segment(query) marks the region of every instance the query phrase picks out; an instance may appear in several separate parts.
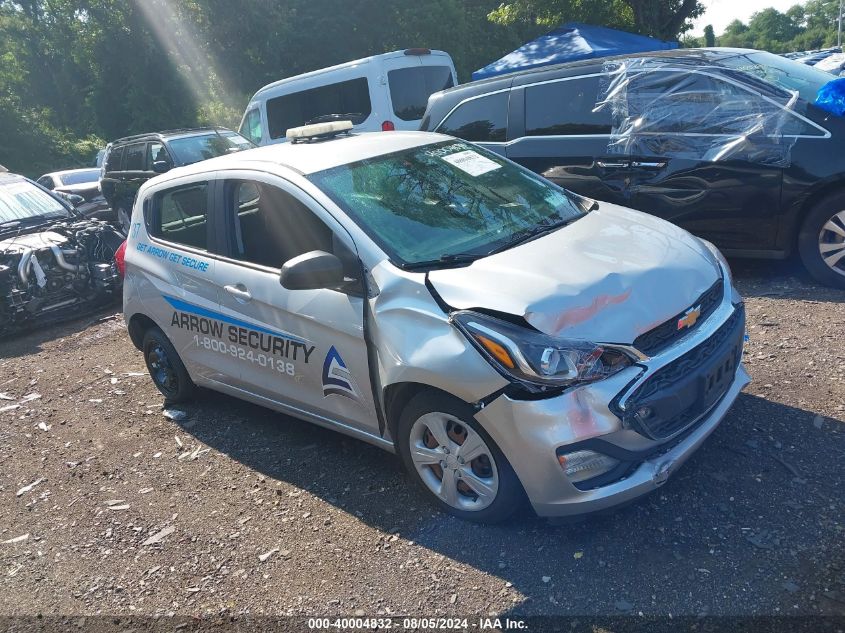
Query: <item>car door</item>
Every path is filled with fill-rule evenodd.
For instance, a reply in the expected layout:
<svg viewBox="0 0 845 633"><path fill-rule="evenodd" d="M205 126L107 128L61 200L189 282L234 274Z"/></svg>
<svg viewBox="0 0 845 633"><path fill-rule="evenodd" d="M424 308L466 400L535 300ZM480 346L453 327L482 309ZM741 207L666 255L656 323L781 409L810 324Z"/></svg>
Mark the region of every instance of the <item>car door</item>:
<svg viewBox="0 0 845 633"><path fill-rule="evenodd" d="M139 188L150 177L146 172L146 164L147 144L143 142L128 144L124 151L123 163L120 175L120 190L118 196L127 207L131 207Z"/></svg>
<svg viewBox="0 0 845 633"><path fill-rule="evenodd" d="M629 163L626 157L613 154L608 150L613 119L609 110L597 109L601 88L602 74L589 74L581 76L564 77L513 88L510 99L510 141L507 146L507 157L563 187L585 196L619 204L627 204L626 173Z"/></svg>
<svg viewBox="0 0 845 633"><path fill-rule="evenodd" d="M264 174L225 173L226 177L220 196L229 238L226 257L219 259L215 273L222 312L226 321L221 357L234 386L288 407L372 433L378 432L363 325L364 296L362 292L324 289L290 290L280 285L280 269L286 261L310 251L319 250L337 254L348 269L347 276L362 279L351 238L335 220L296 186L280 178Z"/></svg>
<svg viewBox="0 0 845 633"><path fill-rule="evenodd" d="M789 136L792 114L784 111L783 104L749 89L739 83L707 72L652 69L628 76L626 91L619 94L625 105L613 109L627 111L627 119L616 121L614 144L621 160L628 161L623 173L629 206L664 218L727 250L738 251L774 249L781 211L780 200L784 165L788 162Z"/></svg>
<svg viewBox="0 0 845 633"><path fill-rule="evenodd" d="M133 285L150 306L159 306L156 320L165 332L194 378L200 377L217 381L222 379L218 350L211 346L208 340L223 329L217 318L219 307L217 288L214 282L215 259L209 255L213 238L209 213L215 182L206 178L184 181L157 192L145 203L144 218L149 240L139 239L135 247L141 253L143 265L138 267L144 280Z"/></svg>

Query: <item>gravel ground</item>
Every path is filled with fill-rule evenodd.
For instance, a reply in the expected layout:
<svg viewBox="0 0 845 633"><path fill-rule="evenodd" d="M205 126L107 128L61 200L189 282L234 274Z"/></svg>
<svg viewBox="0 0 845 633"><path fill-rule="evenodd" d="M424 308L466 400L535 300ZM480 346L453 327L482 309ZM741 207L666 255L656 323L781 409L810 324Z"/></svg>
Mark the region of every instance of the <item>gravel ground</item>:
<svg viewBox="0 0 845 633"><path fill-rule="evenodd" d="M230 398L209 393L187 408L187 419L173 422L162 415L162 402L114 310L0 343L0 394L0 434L0 614L187 614L330 614L503 615L574 614L717 615L845 615L845 559L843 545L845 417L845 353L841 344L845 315L845 293L815 286L785 263L736 263L738 282L747 302L750 338L745 356L753 381L709 441L658 493L612 515L557 527L529 516L495 528L468 524L435 512L405 478L395 457L362 443Z"/></svg>

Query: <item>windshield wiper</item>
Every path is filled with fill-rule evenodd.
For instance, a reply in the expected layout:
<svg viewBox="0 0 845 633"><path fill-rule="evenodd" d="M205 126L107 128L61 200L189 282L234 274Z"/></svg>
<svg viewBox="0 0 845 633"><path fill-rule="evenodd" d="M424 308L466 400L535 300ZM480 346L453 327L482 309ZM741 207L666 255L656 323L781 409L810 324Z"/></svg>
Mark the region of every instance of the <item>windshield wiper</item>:
<svg viewBox="0 0 845 633"><path fill-rule="evenodd" d="M460 253L458 254L445 254L436 259L426 260L412 263L401 266L405 270L414 270L441 267L457 266L471 263L481 257L485 256L485 253L477 254Z"/></svg>
<svg viewBox="0 0 845 633"><path fill-rule="evenodd" d="M543 222L529 228L514 233L508 241L486 253L486 255L491 255L505 251L518 245L532 240L563 227L570 223L576 218L570 219L562 219L556 222Z"/></svg>

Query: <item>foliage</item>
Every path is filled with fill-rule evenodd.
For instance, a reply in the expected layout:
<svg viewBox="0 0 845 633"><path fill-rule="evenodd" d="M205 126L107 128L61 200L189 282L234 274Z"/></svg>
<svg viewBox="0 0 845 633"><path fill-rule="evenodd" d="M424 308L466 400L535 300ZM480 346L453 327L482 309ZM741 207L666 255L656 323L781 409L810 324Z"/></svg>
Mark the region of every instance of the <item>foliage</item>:
<svg viewBox="0 0 845 633"><path fill-rule="evenodd" d="M797 4L784 13L772 8L768 8L754 14L747 25L737 19L731 22L717 41L719 46L754 48L772 51L778 53L818 49L835 45L837 38L837 14L839 7L839 0L808 0L804 5Z"/></svg>
<svg viewBox="0 0 845 633"><path fill-rule="evenodd" d="M699 0L512 0L503 4L490 14L491 20L503 24L527 23L551 27L565 22L576 21L609 26L674 41L681 34L692 28L692 20L704 13L704 4Z"/></svg>
<svg viewBox="0 0 845 633"><path fill-rule="evenodd" d="M707 25L704 29L704 46L709 47L714 47L716 44L716 38L713 25Z"/></svg>

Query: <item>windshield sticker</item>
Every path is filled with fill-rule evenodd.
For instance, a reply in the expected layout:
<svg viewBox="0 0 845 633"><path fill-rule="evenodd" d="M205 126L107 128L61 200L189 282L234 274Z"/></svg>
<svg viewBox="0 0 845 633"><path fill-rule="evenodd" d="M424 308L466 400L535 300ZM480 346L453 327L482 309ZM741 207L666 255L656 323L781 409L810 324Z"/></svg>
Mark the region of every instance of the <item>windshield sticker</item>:
<svg viewBox="0 0 845 633"><path fill-rule="evenodd" d="M360 398L356 389L352 381L351 375L346 365L334 346L329 349L324 361L322 376L322 384L324 397L334 394L350 398L354 400L359 400Z"/></svg>
<svg viewBox="0 0 845 633"><path fill-rule="evenodd" d="M474 177L482 175L501 168L501 165L472 150L467 150L460 152L440 157L445 161L449 163Z"/></svg>

